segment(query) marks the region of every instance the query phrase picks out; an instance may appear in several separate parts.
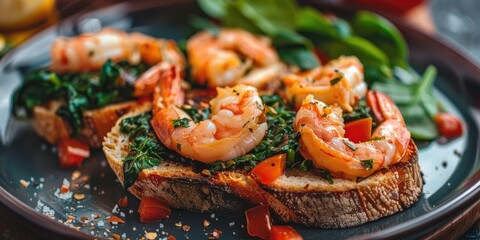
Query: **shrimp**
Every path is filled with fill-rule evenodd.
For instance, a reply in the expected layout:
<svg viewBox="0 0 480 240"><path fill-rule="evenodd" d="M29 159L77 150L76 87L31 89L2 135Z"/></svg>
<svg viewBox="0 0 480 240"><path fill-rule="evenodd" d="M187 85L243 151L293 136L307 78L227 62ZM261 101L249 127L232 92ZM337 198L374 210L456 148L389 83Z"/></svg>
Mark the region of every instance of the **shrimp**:
<svg viewBox="0 0 480 240"><path fill-rule="evenodd" d="M211 87L222 86L231 86L241 83L261 88L270 82L279 79L280 75L285 71L285 66L279 61L277 53L273 49L267 39L263 38L257 37L243 30L237 29L223 29L215 36L209 31L203 31L196 34L187 42L187 49L193 77L199 84L206 84ZM252 72L248 72L251 68Z"/></svg>
<svg viewBox="0 0 480 240"><path fill-rule="evenodd" d="M123 60L127 60L132 65L138 64L141 60L151 65L161 62L167 62L173 64L185 65L185 60L173 41L157 39L138 33L128 34L124 32L109 28L106 28L97 33L90 33L70 38L64 37L57 38L54 42L51 48L52 61L51 65L51 69L56 72L69 72L92 71L99 70L106 61L110 59L115 62Z"/></svg>
<svg viewBox="0 0 480 240"><path fill-rule="evenodd" d="M312 94L316 99L329 104L338 103L342 109L350 112L357 101L366 95L367 90L367 86L363 78L363 66L356 57L345 57L343 56L335 60L330 61L327 65L313 69L306 73L299 75L292 74L285 76L284 81L286 88L286 94L287 100L291 101L297 109L301 106L303 101L307 95Z"/></svg>
<svg viewBox="0 0 480 240"><path fill-rule="evenodd" d="M254 148L263 138L267 132L266 113L256 88L241 84L233 87L217 88L217 96L210 101L211 118L195 124L190 116L180 108L184 101L181 86L181 79L177 66L164 66L156 68L158 72L158 85L155 89L153 108L153 116L151 124L160 141L167 147L186 157L206 163L230 160L245 154Z"/></svg>
<svg viewBox="0 0 480 240"><path fill-rule="evenodd" d="M379 124L371 136L371 140L355 144L344 137L344 125L342 115L342 109L337 106L331 106L314 99L313 95L308 95L302 103L301 107L296 115L294 129L301 134L300 142L302 146L301 153L306 159L311 159L316 167L327 170L334 176L354 180L358 177L367 177L381 167L386 167L403 160L410 141L410 133L407 129L401 113L392 100L382 93L370 91L367 97L369 105L373 108L379 110L383 119Z"/></svg>

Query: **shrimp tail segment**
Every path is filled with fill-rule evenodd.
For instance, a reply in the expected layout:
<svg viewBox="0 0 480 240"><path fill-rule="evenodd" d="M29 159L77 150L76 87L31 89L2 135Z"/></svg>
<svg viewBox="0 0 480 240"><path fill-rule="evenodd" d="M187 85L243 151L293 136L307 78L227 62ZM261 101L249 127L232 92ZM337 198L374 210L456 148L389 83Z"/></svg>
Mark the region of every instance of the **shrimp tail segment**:
<svg viewBox="0 0 480 240"><path fill-rule="evenodd" d="M303 102L297 114L295 121L295 130L300 133L301 154L307 159L311 159L317 168L328 170L333 176L352 180L368 176L383 167L387 167L404 159L410 140L410 133L407 129L400 112L391 99L382 93L370 91L367 96L367 101L373 111L379 124L368 141L358 143L354 143L344 136L345 132L341 108L335 105L331 106L314 99L313 95L308 95Z"/></svg>

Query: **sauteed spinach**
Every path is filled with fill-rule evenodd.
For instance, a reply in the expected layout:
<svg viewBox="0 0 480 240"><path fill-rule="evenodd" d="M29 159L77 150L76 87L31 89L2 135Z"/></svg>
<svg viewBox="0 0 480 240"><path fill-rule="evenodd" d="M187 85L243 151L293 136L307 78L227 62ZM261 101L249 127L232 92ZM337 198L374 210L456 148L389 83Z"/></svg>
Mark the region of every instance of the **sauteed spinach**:
<svg viewBox="0 0 480 240"><path fill-rule="evenodd" d="M55 113L68 122L72 130L72 136L78 136L82 125L83 112L86 110L99 108L109 104L124 101L132 98L132 86L125 80L124 76L138 76L147 69L147 65L141 64L134 66L129 65L126 61L115 63L107 61L99 72L89 72L57 74L48 69L41 69L31 72L26 76L24 84L14 93L12 110L15 116L19 116L23 113L27 116L31 116L34 107L40 105L47 104L49 101L56 100L61 102L61 106Z"/></svg>

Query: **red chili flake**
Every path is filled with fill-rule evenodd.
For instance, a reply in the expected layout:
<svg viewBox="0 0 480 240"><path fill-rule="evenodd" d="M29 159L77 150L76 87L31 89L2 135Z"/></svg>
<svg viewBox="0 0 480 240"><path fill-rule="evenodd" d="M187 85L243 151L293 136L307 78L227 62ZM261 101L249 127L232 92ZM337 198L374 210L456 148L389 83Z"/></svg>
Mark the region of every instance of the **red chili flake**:
<svg viewBox="0 0 480 240"><path fill-rule="evenodd" d="M75 217L71 215L67 215L67 218L71 220L74 220L75 218Z"/></svg>
<svg viewBox="0 0 480 240"><path fill-rule="evenodd" d="M112 223L114 222L119 223L124 223L126 222L122 219L114 215L109 217L106 220L107 222Z"/></svg>
<svg viewBox="0 0 480 240"><path fill-rule="evenodd" d="M188 232L189 231L191 227L188 225L183 225L182 227L183 231Z"/></svg>
<svg viewBox="0 0 480 240"><path fill-rule="evenodd" d="M172 236L174 235L169 235L167 238L167 240L176 240L176 237Z"/></svg>
<svg viewBox="0 0 480 240"><path fill-rule="evenodd" d="M223 232L217 229L214 229L210 234L209 238L207 239L219 239L222 233Z"/></svg>
<svg viewBox="0 0 480 240"><path fill-rule="evenodd" d="M128 197L126 196L123 197L118 200L118 206L124 208L128 206Z"/></svg>
<svg viewBox="0 0 480 240"><path fill-rule="evenodd" d="M62 184L60 191L62 194L65 193L69 192L69 187L67 187L67 186Z"/></svg>
<svg viewBox="0 0 480 240"><path fill-rule="evenodd" d="M121 236L117 234L113 233L115 234L112 234L113 238L117 240L120 240L121 238Z"/></svg>

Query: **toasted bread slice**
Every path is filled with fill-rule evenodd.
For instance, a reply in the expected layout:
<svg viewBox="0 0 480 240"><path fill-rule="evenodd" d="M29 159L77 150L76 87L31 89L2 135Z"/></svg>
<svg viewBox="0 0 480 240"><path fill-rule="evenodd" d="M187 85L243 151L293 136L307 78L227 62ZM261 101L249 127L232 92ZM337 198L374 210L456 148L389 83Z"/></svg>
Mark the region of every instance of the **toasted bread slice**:
<svg viewBox="0 0 480 240"><path fill-rule="evenodd" d="M211 176L207 176L194 172L191 166L173 162L163 162L152 168L143 170L135 183L128 190L134 195L139 198L150 196L162 199L172 207L204 212L209 211L240 212L250 206L262 204L268 205L279 219L285 222L293 222L315 227L328 228L341 228L359 225L403 210L417 201L422 189L422 180L418 163L417 149L413 141L411 141L404 161L379 171L359 182L341 179L335 179L333 184L328 183L325 179L312 173L295 170L289 170L270 185L260 185L250 173L239 171L227 171L219 172ZM122 117L107 135L103 143L103 150L111 167L121 182L123 182L123 159L128 155L129 143L128 135L120 133L119 123L121 119L139 114L146 109L139 109Z"/></svg>
<svg viewBox="0 0 480 240"><path fill-rule="evenodd" d="M83 125L80 136L88 142L90 146L97 148L101 147L101 141L106 134L115 124L119 117L126 113L133 108L138 106L138 102L133 101L126 102L108 105L98 109L85 111L83 115ZM51 144L55 144L59 139L70 136L71 130L70 125L55 113L61 105L58 101L53 101L46 105L33 107L33 125L35 130L38 135L46 140Z"/></svg>

